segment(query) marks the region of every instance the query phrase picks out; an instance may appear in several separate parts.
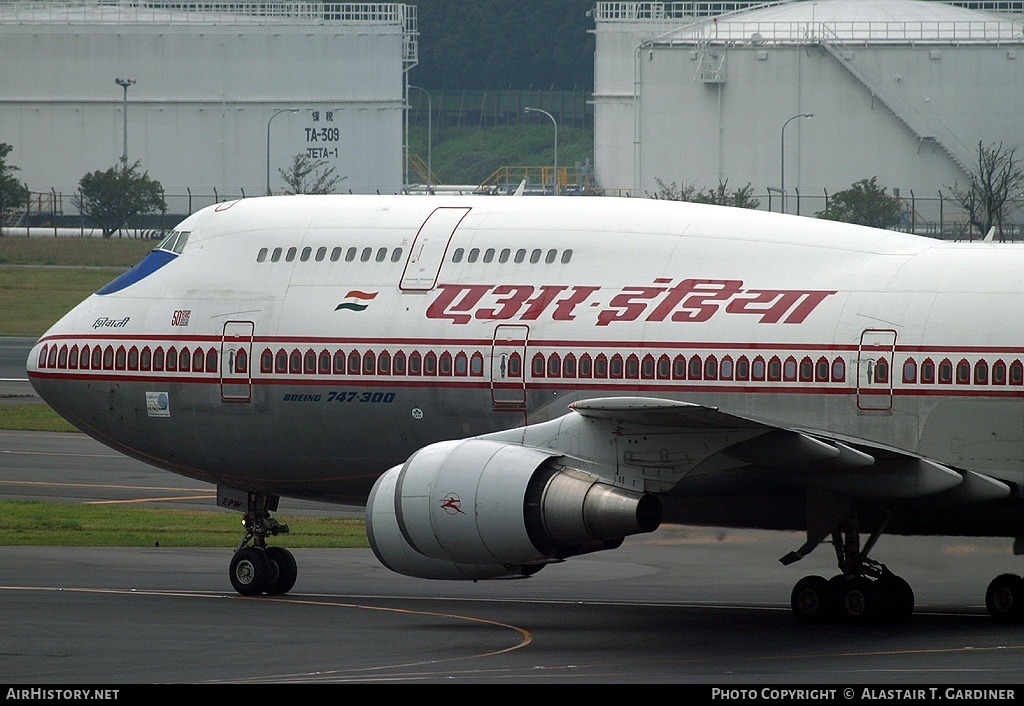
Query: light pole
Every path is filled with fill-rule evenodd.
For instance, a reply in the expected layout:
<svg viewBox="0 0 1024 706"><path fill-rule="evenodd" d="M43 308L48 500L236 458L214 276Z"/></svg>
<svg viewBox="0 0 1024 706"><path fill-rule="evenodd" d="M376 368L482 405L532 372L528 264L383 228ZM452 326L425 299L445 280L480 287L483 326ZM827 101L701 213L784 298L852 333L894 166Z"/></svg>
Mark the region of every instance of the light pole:
<svg viewBox="0 0 1024 706"><path fill-rule="evenodd" d="M799 114L791 117L784 123L781 133L781 158L780 162L781 166L780 185L780 189L782 197L782 212L787 213L787 197L785 189L785 130L789 123L800 118L812 118L814 114Z"/></svg>
<svg viewBox="0 0 1024 706"><path fill-rule="evenodd" d="M555 132L554 143L554 195L559 195L558 160L558 125L553 115L545 110L529 107L525 107L523 112L532 113L541 113L549 117L554 125Z"/></svg>
<svg viewBox="0 0 1024 706"><path fill-rule="evenodd" d="M115 78L115 83L123 88L123 144L122 165L123 171L127 171L128 147L127 93L129 87L137 82L133 79L127 79Z"/></svg>
<svg viewBox="0 0 1024 706"><path fill-rule="evenodd" d="M272 195L270 183L270 156L271 134L271 124L274 118L282 113L289 112L293 114L297 113L299 109L280 109L273 114L268 121L267 126L266 168L266 195L268 196Z"/></svg>
<svg viewBox="0 0 1024 706"><path fill-rule="evenodd" d="M422 91L427 96L428 104L428 158L427 162L428 170L428 181L432 187L434 186L432 182L433 178L432 165L432 102L430 93L427 90L417 86L409 85L408 88Z"/></svg>

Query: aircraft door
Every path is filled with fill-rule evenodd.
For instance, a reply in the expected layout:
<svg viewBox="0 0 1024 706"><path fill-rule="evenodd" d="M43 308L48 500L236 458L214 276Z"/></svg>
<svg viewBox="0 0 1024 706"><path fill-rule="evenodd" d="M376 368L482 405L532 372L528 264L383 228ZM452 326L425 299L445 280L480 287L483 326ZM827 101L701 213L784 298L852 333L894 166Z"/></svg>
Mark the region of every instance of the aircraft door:
<svg viewBox="0 0 1024 706"><path fill-rule="evenodd" d="M442 263L449 244L457 228L471 209L463 208L442 207L434 210L421 226L410 251L400 285L401 291L430 291L436 285Z"/></svg>
<svg viewBox="0 0 1024 706"><path fill-rule="evenodd" d="M254 322L231 321L225 323L222 336L220 356L221 396L223 402L249 402L251 398L251 364Z"/></svg>
<svg viewBox="0 0 1024 706"><path fill-rule="evenodd" d="M893 330L867 329L862 332L859 346L857 362L857 402L859 410L872 411L891 411L893 402L893 369L897 332Z"/></svg>
<svg viewBox="0 0 1024 706"><path fill-rule="evenodd" d="M491 367L491 381L492 401L496 408L522 407L526 401L525 374L525 358L529 327L521 325L498 325L495 330L492 348Z"/></svg>

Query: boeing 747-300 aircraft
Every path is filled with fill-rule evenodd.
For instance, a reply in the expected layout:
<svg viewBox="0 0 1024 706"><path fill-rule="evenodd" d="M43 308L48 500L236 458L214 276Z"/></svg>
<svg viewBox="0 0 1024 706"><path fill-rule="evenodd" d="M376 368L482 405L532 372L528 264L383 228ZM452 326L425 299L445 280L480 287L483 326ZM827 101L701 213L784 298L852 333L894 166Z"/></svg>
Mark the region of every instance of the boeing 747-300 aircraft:
<svg viewBox="0 0 1024 706"><path fill-rule="evenodd" d="M292 196L219 203L185 219L144 261L78 305L37 341L27 371L38 393L69 422L116 450L176 473L218 485L218 505L244 512L245 534L230 564L229 579L241 595L282 594L293 588L297 571L292 553L266 539L288 531L273 515L281 495L366 505L367 533L376 556L390 569L418 578L471 580L530 576L549 563L616 547L630 534L654 531L662 523L801 530L785 565L828 542L838 558L836 577L809 576L797 581L790 602L799 621L900 622L912 615L915 595L906 581L868 556L882 533L1005 536L1024 554L1024 251L1017 245L958 243L780 214L652 200L603 198ZM1000 621L1024 620L1024 578L1008 573L993 579L986 596L989 613Z"/></svg>

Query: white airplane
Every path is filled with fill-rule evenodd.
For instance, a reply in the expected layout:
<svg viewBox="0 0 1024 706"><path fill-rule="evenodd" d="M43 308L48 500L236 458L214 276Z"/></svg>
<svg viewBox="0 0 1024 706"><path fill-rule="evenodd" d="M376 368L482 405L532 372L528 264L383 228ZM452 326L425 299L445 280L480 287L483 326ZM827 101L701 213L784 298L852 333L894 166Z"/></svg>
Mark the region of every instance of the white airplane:
<svg viewBox="0 0 1024 706"><path fill-rule="evenodd" d="M912 614L915 596L907 582L868 556L882 532L1013 537L1016 553L1024 553L1024 251L1012 245L954 243L794 216L653 200L565 197L548 198L296 196L250 199L216 205L187 218L144 261L77 306L37 341L27 371L38 393L69 422L116 450L179 474L218 485L218 505L242 511L246 532L229 566L232 585L241 595L282 594L293 588L297 570L292 553L265 540L288 530L273 517L280 495L366 505L368 539L380 562L396 572L434 580L527 577L552 562L619 546L625 537L666 523L801 530L807 538L781 561L789 565L829 541L839 561L836 577L808 576L795 584L792 611L802 622L901 622ZM1024 620L1024 578L1007 573L992 580L985 601L993 618Z"/></svg>

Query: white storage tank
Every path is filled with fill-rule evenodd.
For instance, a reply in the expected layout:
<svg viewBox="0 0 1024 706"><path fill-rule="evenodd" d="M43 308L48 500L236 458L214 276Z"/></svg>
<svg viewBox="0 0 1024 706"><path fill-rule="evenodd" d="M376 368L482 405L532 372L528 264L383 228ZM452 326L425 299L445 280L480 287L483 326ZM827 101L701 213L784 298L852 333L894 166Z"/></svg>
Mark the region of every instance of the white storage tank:
<svg viewBox="0 0 1024 706"><path fill-rule="evenodd" d="M923 218L938 218L939 194L955 183L963 185L976 158L978 143L1024 147L1024 27L1021 15L995 15L948 3L911 0L819 0L761 3L707 3L599 2L595 8L597 46L595 80L595 165L600 186L641 196L657 194L661 183L713 187L727 179L730 189L750 183L756 195L770 195L772 210L782 210L784 188L789 212L822 210L825 196L862 179L877 177L879 185L914 201Z"/></svg>
<svg viewBox="0 0 1024 706"><path fill-rule="evenodd" d="M127 105L127 155L164 186L173 213L188 210L179 199L193 195L192 209L208 203L215 191L220 199L264 194L268 184L276 194L286 187L277 170L287 168L297 153L324 160L340 179L337 191L394 193L402 189L404 77L416 60L416 8L395 3L241 2L87 2L0 2L0 141L14 146L7 160L21 169L15 174L33 190L63 192L65 209L83 174L119 165L124 155L125 109Z"/></svg>

